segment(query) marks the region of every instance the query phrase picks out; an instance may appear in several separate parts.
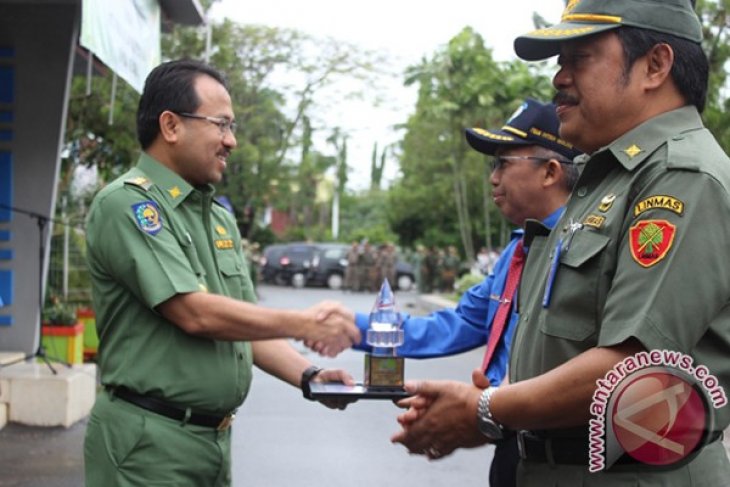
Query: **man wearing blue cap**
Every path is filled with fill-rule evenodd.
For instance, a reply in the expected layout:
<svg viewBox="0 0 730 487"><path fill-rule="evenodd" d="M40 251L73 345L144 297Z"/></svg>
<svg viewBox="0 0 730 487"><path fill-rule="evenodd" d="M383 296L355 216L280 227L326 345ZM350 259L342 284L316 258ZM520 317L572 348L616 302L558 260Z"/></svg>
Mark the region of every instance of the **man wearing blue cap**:
<svg viewBox="0 0 730 487"><path fill-rule="evenodd" d="M515 297L515 285L519 277L514 262L524 262L523 225L526 219L540 220L548 227L553 227L562 213L565 203L578 176L578 170L572 161L579 153L572 145L559 137L555 104L526 99L502 128L489 130L475 128L466 130L466 140L476 151L493 156L490 175L495 204L510 222L520 227L512 232L511 240L500 256L492 273L462 296L456 309L447 308L423 317L406 317L403 326L406 341L398 350L398 355L414 358L427 358L456 354L489 344L481 370L484 386L501 384L505 378L511 343L517 321L516 311L511 304ZM490 486L515 486L515 470L518 460L516 436L510 435L498 443L490 471ZM369 325L367 314L356 314L356 323L365 337ZM364 340L354 348L371 351ZM438 458L440 451L432 448L426 454ZM509 287L510 275L516 282Z"/></svg>
<svg viewBox="0 0 730 487"><path fill-rule="evenodd" d="M725 264L730 236L730 161L700 120L707 90L708 62L701 48L702 28L689 0L573 0L568 3L560 24L522 36L514 42L517 55L533 61L558 54L559 71L554 78L561 137L585 150L584 167L564 214L552 234L529 221L524 234L531 250L520 288L519 323L510 360L510 386L483 388L454 382L406 384L418 396L405 403L413 408L399 418L405 429L393 438L415 452L436 443L447 452L493 440L492 431L517 430L521 454L517 485L604 486L724 486L730 478L730 462L720 439L730 420L726 389L730 384L730 268Z"/></svg>

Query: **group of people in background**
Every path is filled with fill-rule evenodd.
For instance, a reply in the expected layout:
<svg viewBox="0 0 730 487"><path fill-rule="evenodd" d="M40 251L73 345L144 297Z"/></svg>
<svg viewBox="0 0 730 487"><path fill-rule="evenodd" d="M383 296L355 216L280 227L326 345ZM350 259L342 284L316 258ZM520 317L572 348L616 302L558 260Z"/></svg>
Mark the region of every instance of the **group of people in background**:
<svg viewBox="0 0 730 487"><path fill-rule="evenodd" d="M392 286L396 284L396 269L397 255L395 245L389 242L378 245L372 244L365 238L362 242L353 241L351 247L346 255L347 265L345 272L345 278L344 289L355 292L366 291L374 292L379 289L384 279L388 279Z"/></svg>
<svg viewBox="0 0 730 487"><path fill-rule="evenodd" d="M413 258L413 264L416 275L417 286L420 293L443 292L453 292L455 282L458 277L462 261L456 246L451 245L444 249L436 246L427 247L422 245L418 245Z"/></svg>

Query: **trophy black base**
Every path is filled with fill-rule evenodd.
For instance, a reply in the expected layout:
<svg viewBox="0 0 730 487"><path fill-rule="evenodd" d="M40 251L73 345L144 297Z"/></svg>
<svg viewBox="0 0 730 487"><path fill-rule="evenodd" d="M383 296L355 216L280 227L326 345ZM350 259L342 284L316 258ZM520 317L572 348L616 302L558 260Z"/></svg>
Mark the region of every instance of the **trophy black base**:
<svg viewBox="0 0 730 487"><path fill-rule="evenodd" d="M315 399L349 399L353 400L364 399L376 399L399 400L410 396L410 394L404 390L402 386L388 387L371 387L360 383L350 386L340 383L320 383L312 382L310 384L311 396Z"/></svg>

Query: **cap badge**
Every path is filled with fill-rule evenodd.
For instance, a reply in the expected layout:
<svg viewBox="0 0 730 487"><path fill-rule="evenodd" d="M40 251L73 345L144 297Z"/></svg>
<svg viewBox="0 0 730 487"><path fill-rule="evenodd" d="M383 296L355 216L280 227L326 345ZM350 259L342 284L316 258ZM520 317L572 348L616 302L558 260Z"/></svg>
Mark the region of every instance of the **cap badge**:
<svg viewBox="0 0 730 487"><path fill-rule="evenodd" d="M527 109L528 105L526 102L523 102L520 107L518 107L516 111L512 114L505 124L505 125L509 125L510 123L520 115Z"/></svg>
<svg viewBox="0 0 730 487"><path fill-rule="evenodd" d="M581 0L570 0L564 10L563 15L564 16L568 15L569 14L573 11L580 1Z"/></svg>
<svg viewBox="0 0 730 487"><path fill-rule="evenodd" d="M628 158L633 158L643 151L641 148L639 148L636 144L632 144L632 145L622 151L625 153L630 157Z"/></svg>
<svg viewBox="0 0 730 487"><path fill-rule="evenodd" d="M616 198L616 194L612 193L609 194L605 196L604 196L599 205L598 210L604 213L608 211L612 206Z"/></svg>

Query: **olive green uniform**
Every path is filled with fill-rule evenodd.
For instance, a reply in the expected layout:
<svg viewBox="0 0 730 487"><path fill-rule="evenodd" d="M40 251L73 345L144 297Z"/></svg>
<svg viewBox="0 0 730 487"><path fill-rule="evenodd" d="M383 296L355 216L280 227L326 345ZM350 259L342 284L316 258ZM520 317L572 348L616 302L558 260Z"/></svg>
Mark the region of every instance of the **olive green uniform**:
<svg viewBox="0 0 730 487"><path fill-rule="evenodd" d="M230 429L223 431L176 421L130 404L107 391L120 386L195 413L226 416L242 404L250 387L252 359L251 343L219 341L190 335L155 312L155 307L178 294L204 291L247 301L254 301L253 289L242 253L240 238L232 214L213 200L213 186L194 188L179 176L143 153L137 166L102 190L92 203L87 226L88 256L100 342L98 355L102 383L105 387L94 406L86 435L85 450L87 486L187 485L214 486L230 484Z"/></svg>
<svg viewBox="0 0 730 487"><path fill-rule="evenodd" d="M514 382L539 376L591 348L618 345L633 336L648 350L672 350L693 356L695 365L704 364L726 390L730 390L730 267L727 262L730 239L730 162L706 128L694 107L685 107L651 119L585 159L585 166L561 220L550 235L529 221L525 239L531 248L520 288L519 319L510 366L510 379ZM646 465L615 465L605 472L589 473L587 466L561 465L522 461L518 475L518 485L552 486L637 485L688 486L721 486L730 482L730 467L721 441L713 441L686 465L662 470ZM723 431L730 421L730 407L716 409L714 431ZM571 435L570 431L547 431L547 435ZM587 428L578 429L586 437Z"/></svg>

